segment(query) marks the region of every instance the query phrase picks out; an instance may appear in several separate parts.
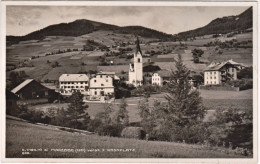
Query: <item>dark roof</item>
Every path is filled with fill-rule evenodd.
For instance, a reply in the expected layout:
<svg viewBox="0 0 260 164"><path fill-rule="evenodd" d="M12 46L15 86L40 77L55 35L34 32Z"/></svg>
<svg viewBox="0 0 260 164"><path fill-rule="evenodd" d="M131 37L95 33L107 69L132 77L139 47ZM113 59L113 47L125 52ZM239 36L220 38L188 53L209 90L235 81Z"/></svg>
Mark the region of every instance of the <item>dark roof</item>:
<svg viewBox="0 0 260 164"><path fill-rule="evenodd" d="M24 87L33 81L35 80L33 79L28 79L26 80L13 89L11 92L15 94Z"/></svg>
<svg viewBox="0 0 260 164"><path fill-rule="evenodd" d="M221 69L223 67L228 64L231 65L236 66L236 65L231 63L230 61L226 61L226 62L217 63L212 65L211 63L210 67L209 65L207 69L204 70L206 71L217 71Z"/></svg>
<svg viewBox="0 0 260 164"><path fill-rule="evenodd" d="M136 53L135 53L136 55L139 51L142 56L142 53L139 42L139 38L137 36L136 45Z"/></svg>
<svg viewBox="0 0 260 164"><path fill-rule="evenodd" d="M156 73L158 73L160 77L171 77L171 71L165 70L161 70Z"/></svg>

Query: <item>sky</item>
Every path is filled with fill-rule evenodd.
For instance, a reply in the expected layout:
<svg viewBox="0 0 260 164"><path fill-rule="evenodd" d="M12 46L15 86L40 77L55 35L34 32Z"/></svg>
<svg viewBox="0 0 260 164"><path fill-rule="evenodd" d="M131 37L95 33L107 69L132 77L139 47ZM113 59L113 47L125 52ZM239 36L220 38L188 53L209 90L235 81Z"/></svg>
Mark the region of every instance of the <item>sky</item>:
<svg viewBox="0 0 260 164"><path fill-rule="evenodd" d="M220 6L216 7L208 6L169 6L165 7L161 6L148 7L142 6L135 7L127 6L75 6L71 7L65 6L7 6L6 13L6 31L7 35L22 36L37 30L39 30L50 25L62 23L66 23L74 21L78 19L86 19L111 24L121 26L138 25L150 28L170 34L175 34L204 26L211 22L213 20L225 16L238 15L250 7L248 6Z"/></svg>

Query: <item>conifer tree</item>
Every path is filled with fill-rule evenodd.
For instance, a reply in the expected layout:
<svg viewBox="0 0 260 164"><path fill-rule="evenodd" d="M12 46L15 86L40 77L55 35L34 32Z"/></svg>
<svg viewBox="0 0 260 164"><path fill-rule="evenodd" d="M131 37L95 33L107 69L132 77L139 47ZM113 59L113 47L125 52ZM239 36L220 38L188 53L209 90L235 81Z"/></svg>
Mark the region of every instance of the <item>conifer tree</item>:
<svg viewBox="0 0 260 164"><path fill-rule="evenodd" d="M81 127L82 123L78 121L80 120L78 119L83 119L85 120L89 118L88 113L84 111L89 107L86 105L84 105L83 99L83 95L78 91L76 91L70 96L69 101L70 103L67 110L68 119L71 127L76 128L77 128Z"/></svg>
<svg viewBox="0 0 260 164"><path fill-rule="evenodd" d="M154 130L152 129L156 126L155 123L154 113L153 112L149 106L149 102L148 98L145 98L144 101L139 102L138 109L139 107L139 114L141 118L141 125L145 131L145 132L149 134Z"/></svg>
<svg viewBox="0 0 260 164"><path fill-rule="evenodd" d="M178 55L177 61L176 59L175 61L176 71L172 71L170 81L167 86L168 93L166 96L166 98L168 102L168 108L166 112L166 119L168 124L174 125L178 127L183 127L201 122L201 121L205 114L205 109L202 103L202 99L200 96L199 92L196 90L192 90L192 87L189 81L190 73L190 72L183 63L181 55Z"/></svg>
<svg viewBox="0 0 260 164"><path fill-rule="evenodd" d="M129 118L127 108L126 110L127 104L124 98L122 99L121 100L121 101L119 105L119 110L116 117L116 120L118 124L122 124L126 126L127 125L129 124Z"/></svg>

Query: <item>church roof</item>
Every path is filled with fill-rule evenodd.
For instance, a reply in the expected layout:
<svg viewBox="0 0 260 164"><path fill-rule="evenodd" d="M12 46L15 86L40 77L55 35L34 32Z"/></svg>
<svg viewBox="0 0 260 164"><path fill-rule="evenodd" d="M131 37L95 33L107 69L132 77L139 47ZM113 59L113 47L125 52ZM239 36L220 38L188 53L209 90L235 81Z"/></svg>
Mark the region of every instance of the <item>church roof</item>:
<svg viewBox="0 0 260 164"><path fill-rule="evenodd" d="M139 51L142 56L142 52L140 47L139 38L137 36L136 45L136 50L135 54L137 54Z"/></svg>

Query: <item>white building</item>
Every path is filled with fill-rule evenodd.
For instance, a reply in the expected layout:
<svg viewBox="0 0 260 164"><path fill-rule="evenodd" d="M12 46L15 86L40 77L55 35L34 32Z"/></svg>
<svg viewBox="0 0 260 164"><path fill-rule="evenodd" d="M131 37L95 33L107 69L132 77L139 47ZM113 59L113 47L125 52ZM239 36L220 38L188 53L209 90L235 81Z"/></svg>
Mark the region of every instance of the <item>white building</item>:
<svg viewBox="0 0 260 164"><path fill-rule="evenodd" d="M115 74L106 72L99 72L91 77L90 81L89 94L91 96L98 96L96 97L111 95L113 96L114 94L114 88L113 81L115 77L118 77Z"/></svg>
<svg viewBox="0 0 260 164"><path fill-rule="evenodd" d="M89 77L85 74L62 74L59 78L59 86L60 92L63 96L64 95L70 96L73 92L74 90L78 90L79 91L83 94L86 95L88 94L89 84Z"/></svg>
<svg viewBox="0 0 260 164"><path fill-rule="evenodd" d="M170 71L164 70L160 70L162 71L159 71L155 73L153 73L152 78L152 84L155 85L162 86L166 83L169 82L171 74Z"/></svg>
<svg viewBox="0 0 260 164"><path fill-rule="evenodd" d="M229 60L229 61L218 63L211 63L208 67L204 72L204 85L218 85L229 80L237 80L237 71L238 67Z"/></svg>
<svg viewBox="0 0 260 164"><path fill-rule="evenodd" d="M140 48L139 41L138 37L136 43L136 51L134 55L134 63L130 63L129 72L129 78L128 82L129 84L133 84L135 86L141 86L143 83L143 65L142 52Z"/></svg>
<svg viewBox="0 0 260 164"><path fill-rule="evenodd" d="M154 73L152 76L152 83L153 85L157 85L162 86L163 82L163 80L161 76L157 73Z"/></svg>

